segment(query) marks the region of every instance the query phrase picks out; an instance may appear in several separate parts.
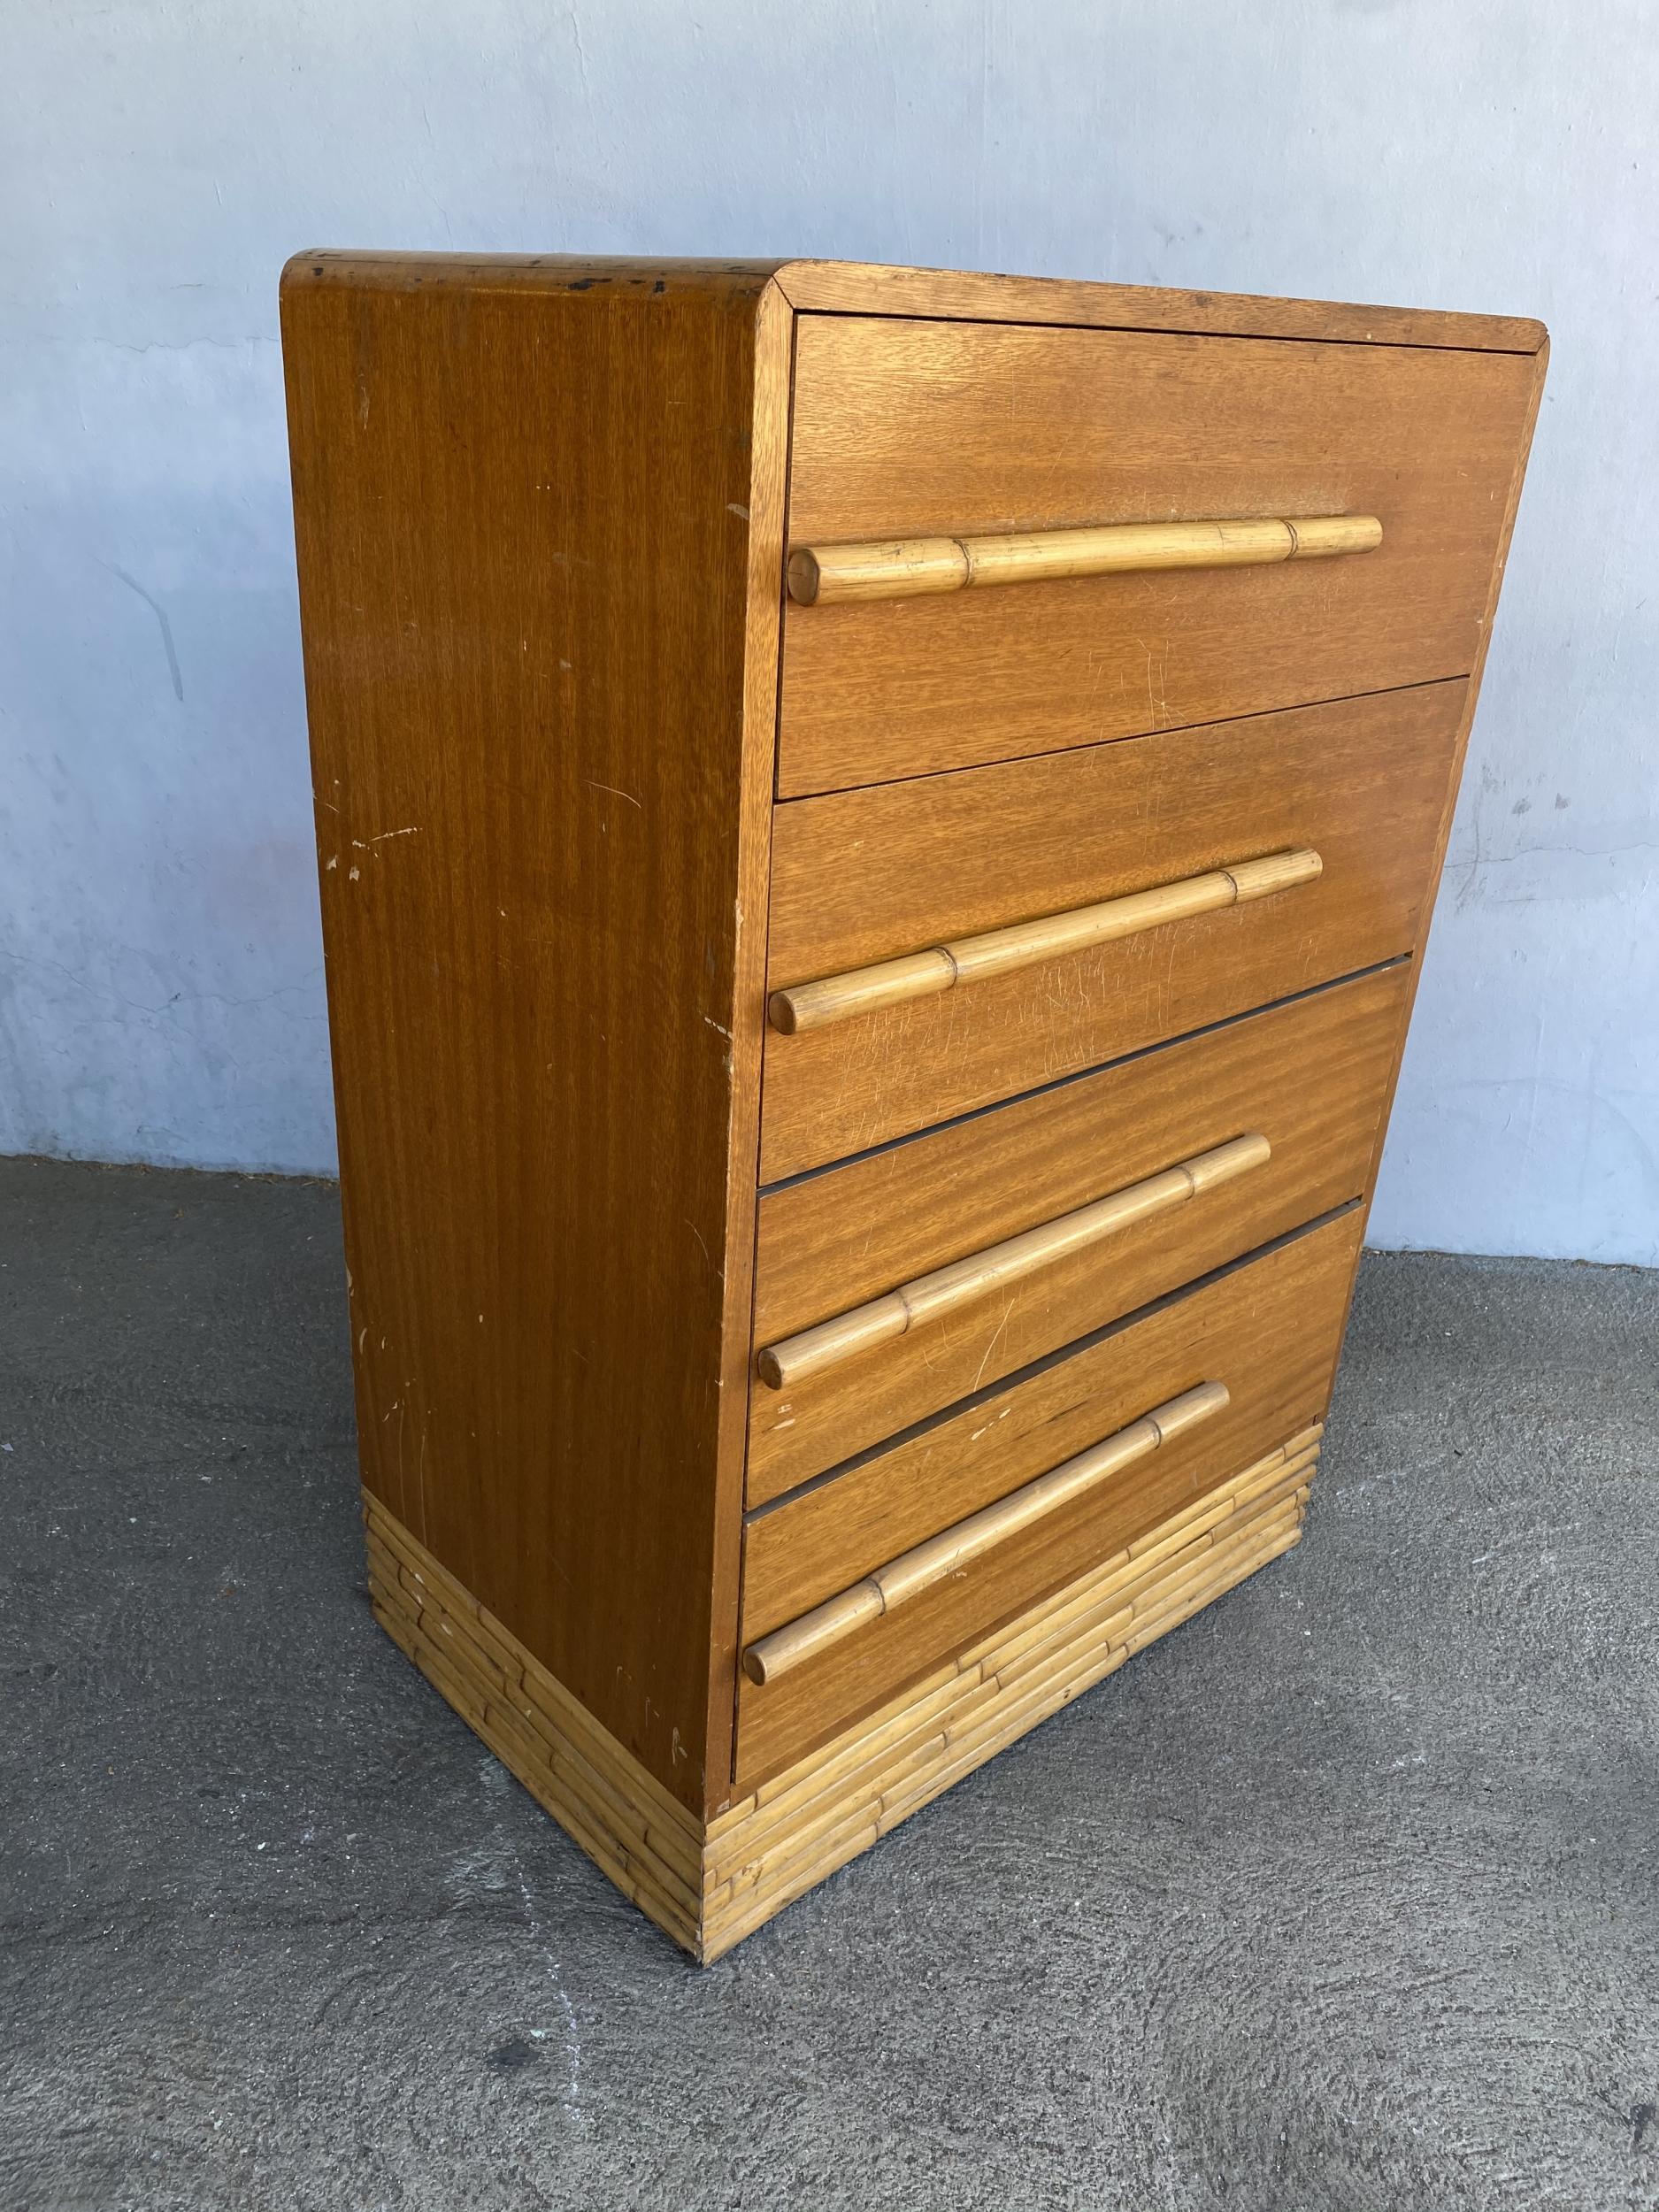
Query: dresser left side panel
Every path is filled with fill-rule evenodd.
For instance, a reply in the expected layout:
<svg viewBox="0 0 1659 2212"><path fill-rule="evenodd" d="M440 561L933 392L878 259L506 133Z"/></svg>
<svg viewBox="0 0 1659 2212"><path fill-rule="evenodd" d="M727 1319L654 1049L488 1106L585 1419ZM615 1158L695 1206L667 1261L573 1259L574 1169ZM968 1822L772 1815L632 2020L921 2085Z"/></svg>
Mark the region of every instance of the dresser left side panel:
<svg viewBox="0 0 1659 2212"><path fill-rule="evenodd" d="M545 264L546 276L421 257L400 265L322 255L290 264L282 297L292 462L362 1467L366 1489L672 1794L699 1816L728 1791L782 496L783 404L765 387L787 345L764 273Z"/></svg>

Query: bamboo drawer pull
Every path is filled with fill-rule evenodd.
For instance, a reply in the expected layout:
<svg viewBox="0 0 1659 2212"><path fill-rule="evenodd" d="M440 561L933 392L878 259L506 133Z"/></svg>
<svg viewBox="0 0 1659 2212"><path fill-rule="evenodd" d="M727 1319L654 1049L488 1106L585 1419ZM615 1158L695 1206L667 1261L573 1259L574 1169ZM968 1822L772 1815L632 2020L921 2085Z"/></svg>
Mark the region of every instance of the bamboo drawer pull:
<svg viewBox="0 0 1659 2212"><path fill-rule="evenodd" d="M902 1002L941 993L963 983L998 975L1185 918L1272 895L1319 877L1323 864L1317 851L1300 849L1261 857L1085 907L1010 926L772 993L767 1002L770 1024L786 1035L815 1029Z"/></svg>
<svg viewBox="0 0 1659 2212"><path fill-rule="evenodd" d="M847 1590L749 1646L742 1657L745 1672L753 1682L766 1685L847 1635L956 1572L963 1565L1150 1454L1175 1437L1223 1410L1230 1402L1227 1388L1218 1382L1205 1382L1155 1408L1133 1424L897 1557Z"/></svg>
<svg viewBox="0 0 1659 2212"><path fill-rule="evenodd" d="M1120 572L1257 565L1365 552L1382 542L1382 523L1374 516L1346 515L1286 519L1267 518L1103 526L1010 534L928 537L828 546L798 546L788 554L788 595L800 604L812 604L948 593L987 585L1088 577Z"/></svg>
<svg viewBox="0 0 1659 2212"><path fill-rule="evenodd" d="M1251 1132L1082 1207L922 1276L859 1306L760 1351L757 1363L762 1382L780 1391L876 1345L887 1341L1144 1219L1184 1203L1202 1192L1263 1164L1271 1156L1267 1137Z"/></svg>

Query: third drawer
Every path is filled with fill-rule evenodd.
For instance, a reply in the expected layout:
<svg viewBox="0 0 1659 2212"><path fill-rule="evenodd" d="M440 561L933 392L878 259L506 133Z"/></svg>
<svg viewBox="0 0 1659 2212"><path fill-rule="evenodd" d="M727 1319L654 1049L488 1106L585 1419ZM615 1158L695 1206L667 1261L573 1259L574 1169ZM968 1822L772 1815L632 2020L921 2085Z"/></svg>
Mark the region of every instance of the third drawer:
<svg viewBox="0 0 1659 2212"><path fill-rule="evenodd" d="M762 1195L758 1230L748 1486L751 1506L764 1502L1065 1343L1361 1194L1366 1187L1408 1002L1409 964L1401 962L1088 1074Z"/></svg>

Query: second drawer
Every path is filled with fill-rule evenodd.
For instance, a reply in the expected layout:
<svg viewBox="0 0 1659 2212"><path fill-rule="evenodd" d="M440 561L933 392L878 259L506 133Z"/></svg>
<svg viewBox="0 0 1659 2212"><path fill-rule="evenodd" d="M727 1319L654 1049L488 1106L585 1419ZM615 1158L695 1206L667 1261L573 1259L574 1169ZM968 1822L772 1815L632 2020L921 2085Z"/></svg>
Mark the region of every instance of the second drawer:
<svg viewBox="0 0 1659 2212"><path fill-rule="evenodd" d="M775 1181L1411 950L1432 879L1466 692L1456 681L794 803L775 809L760 1180Z"/></svg>
<svg viewBox="0 0 1659 2212"><path fill-rule="evenodd" d="M1148 1053L762 1195L759 1219L748 1486L750 1505L760 1504L1060 1346L1357 1196L1365 1187L1406 1006L1409 968L1402 963ZM1192 1190L1176 1171L1233 1145L1212 1180L1197 1166ZM1116 1193L1132 1193L1121 1209L1098 1205Z"/></svg>

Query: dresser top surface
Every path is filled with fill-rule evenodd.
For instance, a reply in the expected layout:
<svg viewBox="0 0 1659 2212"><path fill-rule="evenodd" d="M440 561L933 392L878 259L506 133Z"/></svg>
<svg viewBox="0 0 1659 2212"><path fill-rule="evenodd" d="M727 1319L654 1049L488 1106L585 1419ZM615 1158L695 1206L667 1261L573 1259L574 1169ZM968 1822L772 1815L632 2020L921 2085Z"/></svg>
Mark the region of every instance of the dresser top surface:
<svg viewBox="0 0 1659 2212"><path fill-rule="evenodd" d="M665 297L692 292L757 300L772 290L796 311L1036 324L1536 354L1548 343L1543 324L1522 318L1120 285L1077 280L949 271L826 260L743 260L322 250L296 254L283 273L284 291L321 285L385 291L457 290L653 293Z"/></svg>

